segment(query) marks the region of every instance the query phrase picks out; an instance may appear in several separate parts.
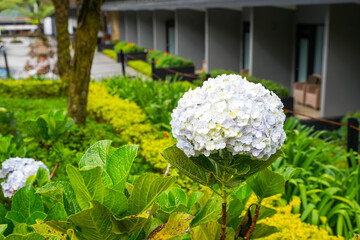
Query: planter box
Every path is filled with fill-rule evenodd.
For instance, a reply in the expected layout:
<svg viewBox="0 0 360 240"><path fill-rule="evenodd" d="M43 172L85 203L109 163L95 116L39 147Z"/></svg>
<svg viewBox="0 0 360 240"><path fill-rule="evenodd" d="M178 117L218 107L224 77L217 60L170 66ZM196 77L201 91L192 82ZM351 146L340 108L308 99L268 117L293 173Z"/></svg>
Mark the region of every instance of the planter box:
<svg viewBox="0 0 360 240"><path fill-rule="evenodd" d="M114 46L116 45L112 44L98 43L97 48L98 46L97 51L100 52L101 52L105 49L114 49Z"/></svg>
<svg viewBox="0 0 360 240"><path fill-rule="evenodd" d="M177 74L172 71L175 71L181 73L190 74L195 76L194 72L195 72L194 66L190 66L188 67L181 67L167 68L170 70L168 70L165 68L158 68L152 67L153 80L154 79L166 79L166 76L172 77L176 75ZM192 81L196 79L191 77L178 75L181 79L182 80Z"/></svg>
<svg viewBox="0 0 360 240"><path fill-rule="evenodd" d="M147 53L145 52L139 52L137 53L124 53L124 58L126 64L127 61L136 60L141 60L146 62L146 57ZM121 53L117 53L117 62L120 63L122 62L121 57Z"/></svg>

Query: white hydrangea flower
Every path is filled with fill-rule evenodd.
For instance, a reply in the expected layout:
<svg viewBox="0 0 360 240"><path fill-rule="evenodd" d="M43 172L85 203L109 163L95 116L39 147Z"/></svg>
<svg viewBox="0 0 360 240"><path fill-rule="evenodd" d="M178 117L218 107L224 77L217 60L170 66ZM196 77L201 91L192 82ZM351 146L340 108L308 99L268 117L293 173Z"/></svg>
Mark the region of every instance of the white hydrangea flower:
<svg viewBox="0 0 360 240"><path fill-rule="evenodd" d="M6 178L4 182L1 183L2 188L4 196L10 198L14 195L16 191L25 186L26 179L31 175L35 175L40 167L45 168L49 173L49 170L44 163L40 161L36 161L31 158L21 158L17 157L15 158L10 158L2 163L2 168L0 171L0 178Z"/></svg>
<svg viewBox="0 0 360 240"><path fill-rule="evenodd" d="M266 89L260 84L255 84L248 81L240 75L228 75L224 74L215 78L211 78L204 82L203 86L186 92L179 101L176 109L174 109L171 115L172 119L170 123L172 128L173 136L178 140L177 147L184 151L187 156L196 156L203 154L207 156L221 149L226 149L234 155L238 154L250 156L254 159L266 160L279 149L280 149L286 137L283 127L285 119L285 115L282 109L283 105L278 96Z"/></svg>

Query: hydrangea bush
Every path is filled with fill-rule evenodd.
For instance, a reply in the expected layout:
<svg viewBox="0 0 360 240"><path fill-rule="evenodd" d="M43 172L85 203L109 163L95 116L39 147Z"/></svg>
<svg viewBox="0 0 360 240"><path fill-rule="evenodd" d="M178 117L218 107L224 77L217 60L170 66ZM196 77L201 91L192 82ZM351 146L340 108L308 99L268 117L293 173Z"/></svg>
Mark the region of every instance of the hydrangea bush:
<svg viewBox="0 0 360 240"><path fill-rule="evenodd" d="M240 75L228 75L224 74L208 80L200 87L185 93L178 103L172 114L171 126L173 135L178 141L176 147L170 147L162 153L166 160L190 178L210 188L222 198L221 240L226 240L227 216L227 202L230 194L235 191L245 181L258 197L258 202L251 204L247 212L246 221L239 222L234 238L250 239L254 231L259 214L262 199L284 192L285 178L281 175L267 169L281 154L280 149L286 137L283 127L285 119L285 115L282 109L283 105L278 96L261 85L249 82ZM253 219L250 213L251 206L256 206Z"/></svg>
<svg viewBox="0 0 360 240"><path fill-rule="evenodd" d="M0 178L5 178L5 181L1 183L2 188L4 196L10 198L14 195L16 191L25 186L25 183L28 177L32 175L35 175L40 167L45 169L49 172L48 168L46 166L43 162L39 161L35 161L34 159L30 158L21 158L18 157L14 158L10 158L2 163L2 168L0 171Z"/></svg>

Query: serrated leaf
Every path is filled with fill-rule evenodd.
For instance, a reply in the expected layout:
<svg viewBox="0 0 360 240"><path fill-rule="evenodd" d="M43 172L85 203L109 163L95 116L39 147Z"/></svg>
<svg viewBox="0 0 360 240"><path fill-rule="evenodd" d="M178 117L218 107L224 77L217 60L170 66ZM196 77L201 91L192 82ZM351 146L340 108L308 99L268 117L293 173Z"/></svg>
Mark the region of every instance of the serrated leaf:
<svg viewBox="0 0 360 240"><path fill-rule="evenodd" d="M132 164L137 154L138 146L136 145L125 145L125 146L118 148L111 156L106 162L106 171L110 177L112 181L113 185L110 187L123 193L125 186L125 184L128 178Z"/></svg>
<svg viewBox="0 0 360 240"><path fill-rule="evenodd" d="M185 213L172 213L169 218L168 222L165 224L161 225L153 231L151 233L147 238L147 240L167 240L172 239L176 237L181 236L187 233L190 228L190 225L194 217L189 214Z"/></svg>
<svg viewBox="0 0 360 240"><path fill-rule="evenodd" d="M274 154L268 159L266 161L260 160L251 159L250 157L243 156L239 156L239 158L236 164L238 165L241 164L245 164L250 166L250 170L244 174L241 175L241 177L245 180L247 179L256 173L262 170L267 168L269 166L280 157L284 155L283 154L281 151L279 151Z"/></svg>
<svg viewBox="0 0 360 240"><path fill-rule="evenodd" d="M146 222L150 219L157 210L158 208L158 204L154 204L150 207L152 208L147 209L140 213L133 215L128 216L121 218L119 218L115 217L115 221L113 222L114 232L118 234L121 234L126 233L131 234L137 231L143 227Z"/></svg>
<svg viewBox="0 0 360 240"><path fill-rule="evenodd" d="M0 234L2 235L5 231L7 227L7 224L0 224Z"/></svg>
<svg viewBox="0 0 360 240"><path fill-rule="evenodd" d="M54 237L60 240L66 240L66 234L63 233L53 228L46 224L42 221L37 221L37 223L31 226L35 231L36 232L42 235L46 235L49 237Z"/></svg>
<svg viewBox="0 0 360 240"><path fill-rule="evenodd" d="M222 203L221 199L218 195L214 195L212 198L208 199L205 205L201 207L195 215L195 217L192 223L192 227L195 227L212 220L217 220L220 216L221 215Z"/></svg>
<svg viewBox="0 0 360 240"><path fill-rule="evenodd" d="M37 189L37 193L63 205L66 211L67 215L71 215L81 211L81 209L76 199L76 195L73 188L71 186L68 182L50 182L41 188Z"/></svg>
<svg viewBox="0 0 360 240"><path fill-rule="evenodd" d="M87 240L92 240L107 239L105 240L119 239L120 235L114 233L113 226L112 222L114 221L113 214L103 205L94 199L91 203L92 205L91 207L69 217L69 218L76 226L81 228L82 233Z"/></svg>
<svg viewBox="0 0 360 240"><path fill-rule="evenodd" d="M261 206L260 211L259 209L258 221L272 216L278 212L275 209L264 206ZM255 212L255 208L252 208L251 210L252 214L253 216Z"/></svg>
<svg viewBox="0 0 360 240"><path fill-rule="evenodd" d="M176 178L174 177L160 177L156 175L152 174L143 174L137 178L134 182L134 187L132 193L129 198L129 215L134 215L142 212L150 207L159 196L163 192L166 190L175 182Z"/></svg>
<svg viewBox="0 0 360 240"><path fill-rule="evenodd" d="M40 167L37 172L36 175L33 175L28 178L27 179L25 185L36 185L36 187L40 187L44 186L48 181L49 183L50 178L49 171L44 168Z"/></svg>
<svg viewBox="0 0 360 240"><path fill-rule="evenodd" d="M60 203L56 203L48 212L47 214L48 214L47 218L52 220L65 221L66 221L68 216L64 207L65 206Z"/></svg>
<svg viewBox="0 0 360 240"><path fill-rule="evenodd" d="M169 163L177 168L184 174L193 180L202 184L206 186L209 184L209 172L207 172L200 168L189 159L185 154L185 153L176 147L170 147L163 151L162 155Z"/></svg>
<svg viewBox="0 0 360 240"><path fill-rule="evenodd" d="M157 198L156 202L159 204L160 208L161 209L165 211L170 213L171 212L181 204L185 206L187 205L187 200L186 195L184 191L178 188L172 188L164 192Z"/></svg>
<svg viewBox="0 0 360 240"><path fill-rule="evenodd" d="M254 239L259 239L264 238L274 233L279 232L279 231L276 227L267 225L265 224L259 223L261 224L257 224L251 238Z"/></svg>
<svg viewBox="0 0 360 240"><path fill-rule="evenodd" d="M252 215L250 210L249 207L246 211L246 213L242 218L239 224L236 229L235 234L235 238L233 239L237 239L240 237L244 238L247 233L249 230L251 226L252 222Z"/></svg>
<svg viewBox="0 0 360 240"><path fill-rule="evenodd" d="M191 240L215 240L220 238L221 228L221 226L217 221L214 220L207 222L196 227L192 227L190 231L191 233ZM231 228L226 228L226 240L234 240L235 233L233 229Z"/></svg>
<svg viewBox="0 0 360 240"><path fill-rule="evenodd" d="M31 187L23 187L14 194L11 211L7 212L6 218L13 221L15 223L19 223L36 224L35 220L38 218L42 220L46 219L46 215L47 214L43 213L44 209L42 201L39 195L35 194L35 190Z"/></svg>
<svg viewBox="0 0 360 240"><path fill-rule="evenodd" d="M197 192L192 192L189 197L188 201L187 206L188 211L190 212L195 205L197 201L198 202L204 195L204 193L200 191L195 191Z"/></svg>
<svg viewBox="0 0 360 240"><path fill-rule="evenodd" d="M285 180L283 176L267 169L261 170L258 174L247 180L247 183L251 188L260 200L284 192L285 182Z"/></svg>
<svg viewBox="0 0 360 240"><path fill-rule="evenodd" d="M25 235L17 234L12 234L6 237L5 240L44 240L44 237L41 235L37 233L30 233Z"/></svg>
<svg viewBox="0 0 360 240"><path fill-rule="evenodd" d="M96 166L100 166L101 168L105 169L106 165L106 158L112 141L110 140L103 140L97 142L89 148L87 150L80 160L79 163L79 168L92 168Z"/></svg>
<svg viewBox="0 0 360 240"><path fill-rule="evenodd" d="M92 200L96 200L102 204L110 210L113 214L118 215L124 212L128 209L128 201L124 193L105 187L102 180L102 173L103 171L101 167L96 167L91 169L85 170L78 170L74 167L70 165L67 166L67 171L71 186L72 186L75 192L77 201L82 209L90 208L90 203Z"/></svg>

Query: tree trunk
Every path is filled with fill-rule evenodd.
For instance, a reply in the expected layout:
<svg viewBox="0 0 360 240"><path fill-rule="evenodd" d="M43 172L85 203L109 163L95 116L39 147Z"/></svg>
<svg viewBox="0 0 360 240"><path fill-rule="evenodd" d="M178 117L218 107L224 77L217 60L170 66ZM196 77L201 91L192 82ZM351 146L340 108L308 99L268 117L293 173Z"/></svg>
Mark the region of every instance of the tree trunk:
<svg viewBox="0 0 360 240"><path fill-rule="evenodd" d="M81 124L85 125L87 112L86 108L87 106L87 100L90 78L91 67L97 42L97 35L99 28L102 0L89 0L87 1L82 1L79 11L78 18L78 24L76 32L75 47L75 53L72 64L70 83L69 87L68 110L69 116L73 118L76 124Z"/></svg>
<svg viewBox="0 0 360 240"><path fill-rule="evenodd" d="M69 0L52 0L55 8L55 16L57 35L57 51L58 57L57 64L60 77L64 83L68 83L70 76L70 68L71 58L70 51L69 46L70 48L70 42L68 29L69 9Z"/></svg>

